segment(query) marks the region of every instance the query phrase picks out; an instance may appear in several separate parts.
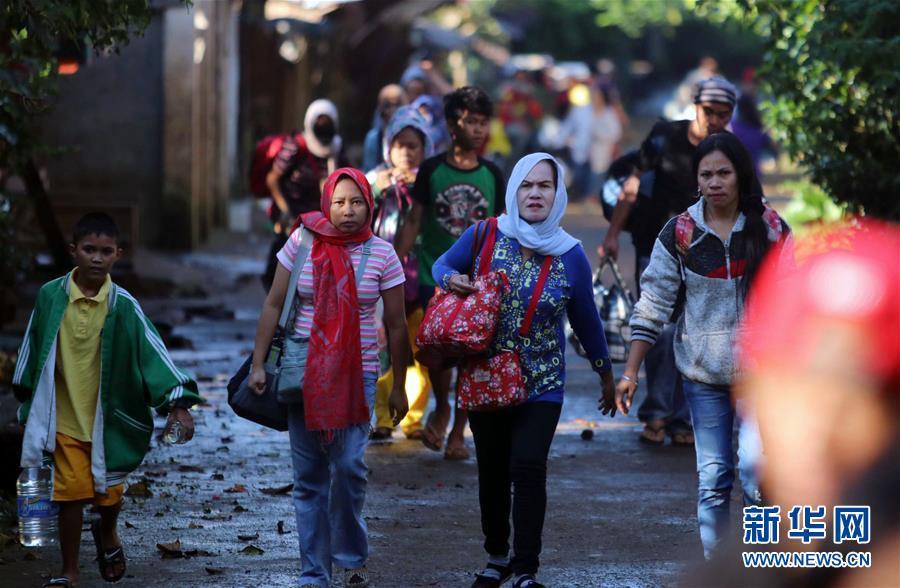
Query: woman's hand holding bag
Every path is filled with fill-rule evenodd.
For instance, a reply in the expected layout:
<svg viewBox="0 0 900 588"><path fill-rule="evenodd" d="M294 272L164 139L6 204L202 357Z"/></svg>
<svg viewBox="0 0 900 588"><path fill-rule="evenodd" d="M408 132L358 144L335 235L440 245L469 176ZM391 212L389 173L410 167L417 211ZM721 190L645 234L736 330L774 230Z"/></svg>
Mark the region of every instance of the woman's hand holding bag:
<svg viewBox="0 0 900 588"><path fill-rule="evenodd" d="M488 272L496 236L496 219L490 219L476 227L476 236L473 246L473 263L479 252L484 251L479 266L478 277L472 282L467 278L464 282L461 276L456 276L452 279L453 291L439 291L430 301L416 338L416 343L419 348L416 359L430 369L439 369L462 357L487 353L493 340L499 320L502 298L509 286L506 275L500 272Z"/></svg>

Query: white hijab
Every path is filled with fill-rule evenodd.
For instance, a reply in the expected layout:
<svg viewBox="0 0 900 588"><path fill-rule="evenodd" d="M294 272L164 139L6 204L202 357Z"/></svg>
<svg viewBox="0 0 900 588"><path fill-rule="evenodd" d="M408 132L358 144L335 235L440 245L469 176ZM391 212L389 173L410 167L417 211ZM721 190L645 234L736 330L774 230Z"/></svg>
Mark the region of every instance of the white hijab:
<svg viewBox="0 0 900 588"><path fill-rule="evenodd" d="M326 99L317 99L310 104L305 114L303 136L310 152L317 157L325 158L336 157L340 151L342 143L342 139L338 131L338 112L334 103ZM328 116L334 123L335 135L329 145L322 144L312 131L318 117L323 115Z"/></svg>
<svg viewBox="0 0 900 588"><path fill-rule="evenodd" d="M557 160L549 154L540 152L526 155L518 161L513 170L507 185L505 198L506 210L498 219L498 227L504 234L515 239L523 246L533 250L542 255L558 256L567 252L580 242L560 227L560 222L565 213L567 205L567 195L564 179L564 170ZM530 224L519 216L517 190L525 178L539 162L547 159L556 169L556 195L548 217L542 222Z"/></svg>

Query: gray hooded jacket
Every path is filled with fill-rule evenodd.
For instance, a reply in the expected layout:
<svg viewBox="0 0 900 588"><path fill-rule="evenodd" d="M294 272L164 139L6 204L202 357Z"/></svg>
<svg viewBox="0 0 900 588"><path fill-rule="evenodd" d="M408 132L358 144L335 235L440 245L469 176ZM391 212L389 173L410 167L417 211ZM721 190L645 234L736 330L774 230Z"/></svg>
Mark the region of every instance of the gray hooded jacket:
<svg viewBox="0 0 900 588"><path fill-rule="evenodd" d="M735 343L738 324L743 312L741 281L745 264L743 257L745 216L740 214L727 240L723 241L704 221L704 203L702 199L687 209L696 226L685 258L678 256L676 245L676 217L669 220L660 233L654 245L649 265L641 277L641 295L631 319L632 339L654 343L673 313L681 284L685 284L684 312L677 318L674 347L677 369L689 380L714 385L731 385L735 378ZM789 239L789 227L776 216L776 222L781 224L781 232L769 228L769 239L775 241L782 235Z"/></svg>

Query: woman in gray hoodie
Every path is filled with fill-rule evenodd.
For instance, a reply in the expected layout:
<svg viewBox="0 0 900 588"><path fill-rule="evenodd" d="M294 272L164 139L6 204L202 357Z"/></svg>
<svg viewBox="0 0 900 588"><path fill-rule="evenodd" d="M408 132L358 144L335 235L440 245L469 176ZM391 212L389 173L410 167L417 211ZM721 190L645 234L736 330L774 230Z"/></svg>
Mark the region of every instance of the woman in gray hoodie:
<svg viewBox="0 0 900 588"><path fill-rule="evenodd" d="M738 455L745 506L759 503L759 490L754 468L760 449L755 425L741 419L740 403L736 408L730 390L735 378L734 344L747 293L763 258L773 244L789 239L790 229L774 210L765 205L761 194L754 190L754 171L752 159L740 140L730 133L716 133L702 141L695 152L693 167L698 179L700 200L665 225L655 243L649 265L641 277L641 295L631 319L632 343L625 369L616 391L618 408L626 415L636 390L640 365L665 324L676 314L675 354L677 367L684 378L684 388L694 426L699 483L698 518L705 557L709 558L729 527L729 499L734 480L732 429L738 422Z"/></svg>

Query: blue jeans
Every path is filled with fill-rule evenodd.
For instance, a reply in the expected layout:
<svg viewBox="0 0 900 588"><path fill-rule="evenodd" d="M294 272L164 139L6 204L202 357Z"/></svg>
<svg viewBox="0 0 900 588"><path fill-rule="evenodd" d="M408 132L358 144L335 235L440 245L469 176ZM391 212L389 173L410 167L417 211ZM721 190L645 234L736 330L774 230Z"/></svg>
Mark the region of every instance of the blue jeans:
<svg viewBox="0 0 900 588"><path fill-rule="evenodd" d="M319 435L306 430L302 403L289 405L289 429L294 480L293 496L302 569L299 584L314 584L324 588L330 585L332 564L345 568L356 568L364 566L368 556L367 528L362 513L365 497L368 471L364 459L370 427L368 423L353 426L340 432L330 444L323 446ZM374 402L376 374L366 372L364 376L364 388L370 412Z"/></svg>
<svg viewBox="0 0 900 588"><path fill-rule="evenodd" d="M744 506L759 504L760 500L758 480L756 471L761 451L761 446L756 422L742 417L740 400L734 407L729 387L710 385L684 379L685 394L693 421L698 475L698 520L705 558L709 559L716 547L728 532L730 525L730 496L735 477L735 468L733 446L733 430L737 425L738 449L738 465L743 493Z"/></svg>
<svg viewBox="0 0 900 588"><path fill-rule="evenodd" d="M691 430L690 414L684 397L682 377L675 364L674 345L674 324L669 324L661 332L656 342L646 355L645 362L647 385L647 394L638 410L638 417L641 422L664 421L667 433L687 432ZM649 263L650 257L642 256L637 259L636 283L640 283L640 276Z"/></svg>

